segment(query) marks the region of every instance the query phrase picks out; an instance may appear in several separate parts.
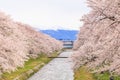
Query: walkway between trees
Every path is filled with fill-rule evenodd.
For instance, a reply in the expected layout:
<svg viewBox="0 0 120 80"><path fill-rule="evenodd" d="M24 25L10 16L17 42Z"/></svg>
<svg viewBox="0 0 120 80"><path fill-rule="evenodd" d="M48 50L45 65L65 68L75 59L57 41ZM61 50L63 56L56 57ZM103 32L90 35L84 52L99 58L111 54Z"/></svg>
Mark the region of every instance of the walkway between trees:
<svg viewBox="0 0 120 80"><path fill-rule="evenodd" d="M31 77L27 80L74 80L74 76L73 78L74 73L72 69L72 66L73 64L71 59L70 56L72 53L72 51L64 51L66 52L62 52L58 57L69 57L67 58L56 58L54 59L49 63L41 69Z"/></svg>

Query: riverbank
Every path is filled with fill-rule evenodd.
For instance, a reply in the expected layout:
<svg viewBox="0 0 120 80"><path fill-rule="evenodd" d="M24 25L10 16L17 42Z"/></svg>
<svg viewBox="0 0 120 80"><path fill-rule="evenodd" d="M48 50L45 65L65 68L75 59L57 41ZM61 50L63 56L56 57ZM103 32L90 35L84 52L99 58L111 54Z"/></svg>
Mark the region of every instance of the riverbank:
<svg viewBox="0 0 120 80"><path fill-rule="evenodd" d="M95 80L93 76L93 74L91 74L85 67L81 67L74 72L75 73L74 76L74 80Z"/></svg>
<svg viewBox="0 0 120 80"><path fill-rule="evenodd" d="M72 65L72 59L69 57L74 53L70 50L66 50L63 52L56 58L51 61L46 65L42 68L36 73L31 77L27 80L74 80L74 75L73 77L74 73L72 67L73 63Z"/></svg>
<svg viewBox="0 0 120 80"><path fill-rule="evenodd" d="M74 80L110 80L110 74L107 72L103 72L102 74L98 73L93 74L88 71L85 67L80 67L80 68L76 70L74 76ZM114 80L120 80L120 76L116 75L113 75Z"/></svg>
<svg viewBox="0 0 120 80"><path fill-rule="evenodd" d="M14 72L9 73L5 73L2 75L0 80L25 80L35 73L36 72L46 64L50 61L52 60L52 58L48 58L47 55L43 54L41 54L38 58L34 59L29 59L29 60L25 62L25 64L23 68L19 68ZM55 56L53 57L59 56L57 55L61 52L55 52L50 56Z"/></svg>

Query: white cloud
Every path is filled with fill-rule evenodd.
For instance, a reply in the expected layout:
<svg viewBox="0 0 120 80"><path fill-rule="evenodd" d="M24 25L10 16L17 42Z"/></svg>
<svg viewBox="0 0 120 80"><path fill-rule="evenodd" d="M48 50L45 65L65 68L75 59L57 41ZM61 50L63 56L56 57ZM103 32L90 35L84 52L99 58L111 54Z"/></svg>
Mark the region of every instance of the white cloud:
<svg viewBox="0 0 120 80"><path fill-rule="evenodd" d="M47 28L54 29L62 28L67 29L79 29L79 27L83 24L80 21L81 16L89 11L90 10L86 7L85 0L0 0L0 8L3 12L4 11L12 16L12 18L18 21L20 21L28 24L33 25L33 27L40 29L49 29Z"/></svg>

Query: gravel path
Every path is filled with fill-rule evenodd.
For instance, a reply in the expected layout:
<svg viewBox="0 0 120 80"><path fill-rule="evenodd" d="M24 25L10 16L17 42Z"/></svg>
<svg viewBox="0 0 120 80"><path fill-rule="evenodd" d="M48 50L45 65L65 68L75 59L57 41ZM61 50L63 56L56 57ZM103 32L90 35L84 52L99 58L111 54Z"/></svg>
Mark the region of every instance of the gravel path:
<svg viewBox="0 0 120 80"><path fill-rule="evenodd" d="M41 69L31 77L27 80L74 80L73 76L74 74L72 68L71 70L72 66L72 63L71 58L56 58L54 59L49 63ZM72 53L72 51L67 51L62 53L58 56L61 57L70 57L70 56Z"/></svg>

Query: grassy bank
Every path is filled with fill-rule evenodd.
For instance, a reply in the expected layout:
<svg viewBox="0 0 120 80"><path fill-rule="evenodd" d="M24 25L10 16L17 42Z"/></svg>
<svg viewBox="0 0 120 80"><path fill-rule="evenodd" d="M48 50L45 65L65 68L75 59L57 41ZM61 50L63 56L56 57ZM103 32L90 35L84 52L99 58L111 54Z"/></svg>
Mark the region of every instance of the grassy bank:
<svg viewBox="0 0 120 80"><path fill-rule="evenodd" d="M99 73L94 74L90 73L85 67L80 67L79 69L75 71L75 76L74 74L75 79L73 80L110 80L109 77L110 79L110 74L107 72L101 73L103 74L97 74ZM114 80L120 80L120 76L117 76L113 75Z"/></svg>
<svg viewBox="0 0 120 80"><path fill-rule="evenodd" d="M95 80L92 74L84 67L80 67L79 69L75 71L74 79L75 78L74 80Z"/></svg>
<svg viewBox="0 0 120 80"><path fill-rule="evenodd" d="M43 54L41 54L38 58L34 59L29 59L29 60L25 62L25 64L23 68L18 68L18 70L14 72L9 73L5 73L3 74L1 79L0 80L15 80L15 78L17 79L16 80L18 79L16 77L18 77L19 75L19 79L18 80L20 79L21 80L26 80L26 78L27 78L36 72L42 67L50 61L53 59L47 57L47 55ZM51 55L55 57L56 56L60 53L57 52L55 52Z"/></svg>
<svg viewBox="0 0 120 80"><path fill-rule="evenodd" d="M94 76L95 80L110 80L110 74L107 72L102 73L104 74L96 74L98 73L94 74ZM113 75L113 80L120 80L120 76L117 76Z"/></svg>

